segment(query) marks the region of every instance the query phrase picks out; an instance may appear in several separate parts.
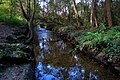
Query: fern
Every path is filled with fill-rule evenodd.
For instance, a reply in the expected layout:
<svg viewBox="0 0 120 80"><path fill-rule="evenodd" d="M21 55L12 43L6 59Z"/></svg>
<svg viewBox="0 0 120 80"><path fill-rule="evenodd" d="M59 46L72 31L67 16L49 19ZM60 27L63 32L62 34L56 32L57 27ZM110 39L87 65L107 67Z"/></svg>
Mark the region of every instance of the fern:
<svg viewBox="0 0 120 80"><path fill-rule="evenodd" d="M94 50L92 51L95 51L96 53L94 54L97 54L97 49L98 51L99 49L98 45L99 46L100 46L101 51L105 53L107 58L108 58L109 61L118 56L119 54L120 56L120 26L116 26L111 28L112 29L107 30L107 28L103 25L102 25L99 27L100 28L92 32L87 32L83 35L85 36L79 36L77 39L79 43L80 44L76 46L78 47L79 46L81 50L86 46L88 46Z"/></svg>

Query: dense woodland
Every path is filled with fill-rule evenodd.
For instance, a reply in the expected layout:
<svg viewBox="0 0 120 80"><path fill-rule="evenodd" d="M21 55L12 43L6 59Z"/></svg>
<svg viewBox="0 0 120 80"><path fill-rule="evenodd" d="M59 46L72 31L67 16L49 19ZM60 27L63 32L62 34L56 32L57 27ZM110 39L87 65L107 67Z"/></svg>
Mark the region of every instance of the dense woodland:
<svg viewBox="0 0 120 80"><path fill-rule="evenodd" d="M76 45L75 51L76 50L80 49L79 50L87 54L89 53L91 55L96 58L102 59L100 60L103 61L105 60L109 65L116 66L119 71L120 69L120 0L0 0L0 23L4 23L12 27L23 26L26 28L24 36L27 40L23 41L24 44L28 44L32 42L33 41L34 33L34 28L37 27L44 27L57 33L67 35L68 41Z"/></svg>

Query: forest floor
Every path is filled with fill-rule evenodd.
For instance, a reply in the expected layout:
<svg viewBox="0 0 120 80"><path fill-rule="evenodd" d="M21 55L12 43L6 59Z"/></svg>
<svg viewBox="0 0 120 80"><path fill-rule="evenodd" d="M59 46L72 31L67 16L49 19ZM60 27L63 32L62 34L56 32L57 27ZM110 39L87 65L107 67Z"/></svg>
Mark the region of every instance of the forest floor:
<svg viewBox="0 0 120 80"><path fill-rule="evenodd" d="M23 30L22 27L11 27L3 23L0 23L0 80L22 80L26 79L28 80L28 75L30 79L31 77L31 80L33 79L33 74L31 73L34 73L33 69L30 68L34 68L32 67L34 66L30 65L34 63L31 63L32 57L32 56L29 52L30 48L29 50L28 45L26 45L22 44L23 39L22 41L20 37L19 41L17 36L20 34L22 35L21 31Z"/></svg>

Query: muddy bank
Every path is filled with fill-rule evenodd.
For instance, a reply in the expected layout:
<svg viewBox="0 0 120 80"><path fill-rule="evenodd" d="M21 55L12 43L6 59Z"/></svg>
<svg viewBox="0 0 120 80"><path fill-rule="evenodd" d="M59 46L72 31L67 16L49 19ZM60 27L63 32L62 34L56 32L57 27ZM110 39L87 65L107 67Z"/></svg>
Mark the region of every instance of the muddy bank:
<svg viewBox="0 0 120 80"><path fill-rule="evenodd" d="M34 56L32 48L33 48L32 45L28 45L24 44L25 40L26 40L25 36L25 32L26 30L25 26L9 26L3 23L0 23L0 80L14 80L12 79L19 80L26 80L24 79L30 80L34 80Z"/></svg>

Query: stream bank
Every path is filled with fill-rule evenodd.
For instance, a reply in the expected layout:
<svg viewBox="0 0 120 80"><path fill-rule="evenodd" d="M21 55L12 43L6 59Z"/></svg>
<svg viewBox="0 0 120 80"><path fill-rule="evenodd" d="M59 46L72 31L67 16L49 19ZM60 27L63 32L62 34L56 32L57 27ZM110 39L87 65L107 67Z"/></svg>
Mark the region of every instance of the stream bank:
<svg viewBox="0 0 120 80"><path fill-rule="evenodd" d="M25 39L26 41L24 34L25 34L24 31L26 30L25 26L16 26L8 25L4 23L0 23L0 80L27 80L25 79L30 80L34 80L34 57L32 49L32 47L33 46L24 44Z"/></svg>
<svg viewBox="0 0 120 80"><path fill-rule="evenodd" d="M77 52L75 51L73 46L74 44L69 43L71 42L65 41L63 40L64 34L62 37L61 35L42 28L38 28L36 31L38 35L39 42L39 46L40 50L39 54L35 54L36 62L36 69L35 73L36 77L36 80L43 80L41 79L48 80L53 80L51 79L58 80L89 80L87 79L94 80L119 80L119 76L116 76L112 73L111 73L109 69L104 67L104 66L100 64L93 59L88 58L88 56L86 56L82 53L77 51Z"/></svg>
<svg viewBox="0 0 120 80"><path fill-rule="evenodd" d="M59 32L57 33L62 37L60 38L64 38L64 40L70 42L74 47L75 45L75 50L79 52L77 53L81 53L85 56L89 58L95 60L93 61L97 62L103 66L107 69L108 69L114 74L118 76L120 76L120 56L119 58L120 55L118 54L118 58L114 58L113 60L109 61L105 54L106 53L104 53L98 49L97 54L96 55L93 48L92 48L88 45L84 46L81 50L81 46L80 48L78 37L82 37L80 38L84 37L81 35L84 35L84 31L81 30L81 31L72 32L75 30L71 31L71 30L66 33L66 31L63 27L61 31L60 27L59 29L53 29L55 28L51 29L55 32ZM103 44L98 44L98 46L97 44L98 48L102 49L100 48L106 46L106 43L104 46L104 42ZM120 46L119 44L118 47Z"/></svg>

